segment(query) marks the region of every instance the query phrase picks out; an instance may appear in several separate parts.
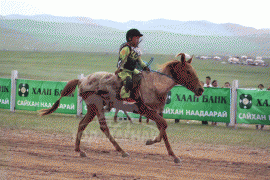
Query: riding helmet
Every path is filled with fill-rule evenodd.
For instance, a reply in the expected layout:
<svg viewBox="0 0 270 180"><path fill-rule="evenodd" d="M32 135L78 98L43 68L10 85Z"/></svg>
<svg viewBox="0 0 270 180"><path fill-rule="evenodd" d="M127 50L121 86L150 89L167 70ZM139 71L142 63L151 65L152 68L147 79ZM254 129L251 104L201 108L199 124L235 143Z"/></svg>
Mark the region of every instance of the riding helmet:
<svg viewBox="0 0 270 180"><path fill-rule="evenodd" d="M131 39L135 36L140 36L140 37L144 35L142 34L141 34L139 30L135 29L131 29L129 30L128 30L126 34L126 38L127 42L129 42L129 38L131 38Z"/></svg>

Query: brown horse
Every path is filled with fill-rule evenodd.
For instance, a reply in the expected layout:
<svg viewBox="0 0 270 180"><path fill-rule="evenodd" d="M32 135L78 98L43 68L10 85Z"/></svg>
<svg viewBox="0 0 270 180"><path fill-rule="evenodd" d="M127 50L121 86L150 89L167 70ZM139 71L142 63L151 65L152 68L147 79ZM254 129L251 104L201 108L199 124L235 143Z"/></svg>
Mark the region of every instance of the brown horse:
<svg viewBox="0 0 270 180"><path fill-rule="evenodd" d="M81 91L81 95L87 106L87 113L81 121L80 121L77 134L75 146L75 151L80 153L80 156L84 157L87 155L80 148L80 143L83 132L87 126L93 119L97 115L100 124L100 128L118 151L122 154L122 157L130 156L118 144L111 135L105 119L104 110L104 104L108 104L113 100L113 106L126 111L140 114L156 122L156 124L159 130L159 135L152 140L147 140L146 145L150 145L159 142L163 139L169 155L173 157L175 163L179 163L180 159L175 155L170 145L166 132L167 124L166 120L161 116L165 105L167 94L175 85L179 84L184 86L188 89L195 93L196 96L201 96L204 90L194 69L191 64L192 58L187 61L185 59L185 54L181 53L176 56L181 56L181 61L175 60L163 64L159 72L142 72L141 84L139 88L140 97L141 101L133 104L125 104L116 98L116 90L120 90L119 79L116 75L109 73L95 73L90 77L95 77L93 81L85 84L99 84L98 77L103 74L101 78L109 79L108 84L109 95L106 99L94 91ZM74 91L77 85L80 87L83 82L76 79L68 82L67 84L61 93L61 96L50 109L41 110L41 115L46 115L52 113L58 108L61 98L68 95Z"/></svg>

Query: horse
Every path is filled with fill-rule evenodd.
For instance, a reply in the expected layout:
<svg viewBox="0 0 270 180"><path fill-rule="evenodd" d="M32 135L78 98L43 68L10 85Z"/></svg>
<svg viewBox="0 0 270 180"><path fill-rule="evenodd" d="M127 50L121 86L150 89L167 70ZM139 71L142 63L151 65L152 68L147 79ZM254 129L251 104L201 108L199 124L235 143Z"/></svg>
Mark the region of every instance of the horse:
<svg viewBox="0 0 270 180"><path fill-rule="evenodd" d="M121 153L123 158L130 155L122 149L111 135L105 119L104 110L104 105L110 104L114 107L130 112L137 113L146 117L156 122L159 133L154 139L150 139L146 141L146 145L151 145L159 142L163 139L168 153L174 160L175 163L180 163L180 159L175 155L172 149L167 136L166 129L168 125L162 114L165 105L168 92L177 84L184 86L191 91L197 96L201 96L203 94L204 90L195 70L191 65L193 57L186 61L184 53L179 53L175 57L181 56L181 60L172 60L161 65L161 70L153 72L142 71L142 77L140 85L137 89L140 96L134 104L126 104L116 98L117 90L121 89L121 81L119 77L112 73L108 73L100 72L94 73L89 76L90 82L76 79L69 81L62 91L60 97L50 109L44 109L39 111L41 116L50 114L58 108L61 98L70 94L75 90L76 86L79 86L80 93L87 106L87 112L83 119L80 121L77 133L75 145L75 151L79 153L81 157L85 157L86 153L80 149L80 145L82 134L85 129L95 116L97 115L101 131L103 132L113 145L117 151ZM97 85L102 88L101 80L107 79L106 84L109 91L107 98L94 91L80 90L84 89L82 85L86 82L86 85ZM110 103L113 99L114 103Z"/></svg>

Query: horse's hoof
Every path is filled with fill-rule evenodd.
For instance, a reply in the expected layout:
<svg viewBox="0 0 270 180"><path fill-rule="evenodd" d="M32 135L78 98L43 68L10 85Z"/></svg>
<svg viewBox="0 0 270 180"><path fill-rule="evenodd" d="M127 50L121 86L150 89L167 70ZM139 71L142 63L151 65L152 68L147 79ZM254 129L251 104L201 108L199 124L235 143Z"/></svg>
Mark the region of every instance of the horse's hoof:
<svg viewBox="0 0 270 180"><path fill-rule="evenodd" d="M86 153L81 151L80 153L80 157L87 157Z"/></svg>
<svg viewBox="0 0 270 180"><path fill-rule="evenodd" d="M147 140L146 145L150 145L154 144L153 140Z"/></svg>
<svg viewBox="0 0 270 180"><path fill-rule="evenodd" d="M129 157L129 154L126 152L122 154L122 157Z"/></svg>
<svg viewBox="0 0 270 180"><path fill-rule="evenodd" d="M174 160L175 163L180 163L180 158L176 157Z"/></svg>

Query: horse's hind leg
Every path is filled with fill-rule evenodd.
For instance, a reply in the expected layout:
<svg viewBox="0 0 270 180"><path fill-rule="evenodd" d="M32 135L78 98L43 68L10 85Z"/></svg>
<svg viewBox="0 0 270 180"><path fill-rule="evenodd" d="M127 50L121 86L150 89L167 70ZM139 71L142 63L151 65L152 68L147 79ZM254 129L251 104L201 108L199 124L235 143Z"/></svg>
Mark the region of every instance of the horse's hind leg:
<svg viewBox="0 0 270 180"><path fill-rule="evenodd" d="M95 105L87 105L87 113L81 121L80 121L77 133L75 147L75 151L80 153L81 158L82 157L86 157L86 153L82 151L81 152L80 145L81 139L83 132L87 126L93 119L96 115L97 113L97 109Z"/></svg>
<svg viewBox="0 0 270 180"><path fill-rule="evenodd" d="M99 114L100 110L97 115L98 115L98 119L100 124L100 128L101 130L107 137L116 149L116 150L122 154L122 157L126 157L130 155L124 151L123 150L118 144L115 140L111 135L108 127L106 121L104 114L104 113L102 110L101 113L100 112Z"/></svg>
<svg viewBox="0 0 270 180"><path fill-rule="evenodd" d="M130 122L131 123L133 123L130 117L126 111L124 111L125 114Z"/></svg>

